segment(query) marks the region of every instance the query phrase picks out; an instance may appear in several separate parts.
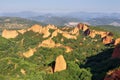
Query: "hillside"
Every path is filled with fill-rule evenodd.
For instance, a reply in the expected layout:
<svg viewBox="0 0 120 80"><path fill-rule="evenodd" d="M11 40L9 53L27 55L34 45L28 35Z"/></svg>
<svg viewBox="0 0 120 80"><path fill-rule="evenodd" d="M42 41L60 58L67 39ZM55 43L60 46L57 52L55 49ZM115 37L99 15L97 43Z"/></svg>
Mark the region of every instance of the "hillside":
<svg viewBox="0 0 120 80"><path fill-rule="evenodd" d="M38 24L42 24L42 23L35 21L23 18L17 17L0 17L0 29L22 29L30 27L31 25Z"/></svg>
<svg viewBox="0 0 120 80"><path fill-rule="evenodd" d="M93 12L73 12L63 13L65 12L61 13L56 13L52 12L54 13L46 12L47 13L38 12L24 11L25 12L21 12L7 13L0 13L0 16L15 17L19 17L28 19L44 23L45 24L52 24L62 26L68 23L72 22L76 22L89 23L91 25L95 25L93 26L100 25L107 25L120 26L120 13L103 13L97 12L99 13Z"/></svg>
<svg viewBox="0 0 120 80"><path fill-rule="evenodd" d="M103 28L89 26L85 24L80 23L75 27L57 27L53 25L42 26L37 24L27 28L14 30L5 29L2 31L2 35L0 37L0 80L111 80L109 79L105 79L111 77L108 75L110 75L114 74L116 69L119 71L120 63L120 52L119 54L120 46L119 48L120 41L119 34L109 32L109 30L101 29Z"/></svg>

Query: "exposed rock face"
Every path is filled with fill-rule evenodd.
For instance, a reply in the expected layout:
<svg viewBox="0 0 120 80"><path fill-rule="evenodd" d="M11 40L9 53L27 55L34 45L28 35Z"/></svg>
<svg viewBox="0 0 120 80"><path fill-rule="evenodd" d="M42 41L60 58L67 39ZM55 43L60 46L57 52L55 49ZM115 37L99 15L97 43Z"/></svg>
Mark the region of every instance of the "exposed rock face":
<svg viewBox="0 0 120 80"><path fill-rule="evenodd" d="M63 56L64 55L61 55L57 57L55 63L55 65L54 72L58 72L64 70L66 70L67 67L66 62Z"/></svg>
<svg viewBox="0 0 120 80"><path fill-rule="evenodd" d="M101 38L103 38L107 36L114 36L110 34L112 33L109 32L99 31L95 33L101 36Z"/></svg>
<svg viewBox="0 0 120 80"><path fill-rule="evenodd" d="M76 26L81 30L84 31L86 31L88 28L89 30L88 25L80 23Z"/></svg>
<svg viewBox="0 0 120 80"><path fill-rule="evenodd" d="M77 39L77 37L69 34L67 33L63 33L62 35L68 39Z"/></svg>
<svg viewBox="0 0 120 80"><path fill-rule="evenodd" d="M93 30L89 32L91 33L88 35L92 38L95 38L96 34L96 32L97 31Z"/></svg>
<svg viewBox="0 0 120 80"><path fill-rule="evenodd" d="M69 33L74 34L78 34L79 32L79 31L78 27L76 27Z"/></svg>
<svg viewBox="0 0 120 80"><path fill-rule="evenodd" d="M59 47L63 45L59 43L55 43L50 37L49 39L42 41L42 43L37 47L46 47L50 48Z"/></svg>
<svg viewBox="0 0 120 80"><path fill-rule="evenodd" d="M52 34L51 38L56 37L58 35L58 31L56 29Z"/></svg>
<svg viewBox="0 0 120 80"><path fill-rule="evenodd" d="M43 35L43 39L44 38L50 37L48 36L50 35L49 28L45 27L43 29L42 27L41 33L45 34Z"/></svg>
<svg viewBox="0 0 120 80"><path fill-rule="evenodd" d="M22 29L20 30L16 30L20 33L23 34L27 31L23 29Z"/></svg>
<svg viewBox="0 0 120 80"><path fill-rule="evenodd" d="M116 70L111 71L106 75L104 80L120 80L120 69L116 69Z"/></svg>
<svg viewBox="0 0 120 80"><path fill-rule="evenodd" d="M23 56L26 58L28 58L34 55L35 50L36 51L35 47L34 49L29 49L27 52L23 53Z"/></svg>
<svg viewBox="0 0 120 80"><path fill-rule="evenodd" d="M107 36L103 38L103 44L108 44L113 43L113 37L109 36Z"/></svg>
<svg viewBox="0 0 120 80"><path fill-rule="evenodd" d="M120 38L118 38L117 40L116 38L114 45L116 45L120 44Z"/></svg>
<svg viewBox="0 0 120 80"><path fill-rule="evenodd" d="M40 48L40 46L45 47L54 48L55 47L55 43L52 39L48 39L43 41L42 42L39 46Z"/></svg>
<svg viewBox="0 0 120 80"><path fill-rule="evenodd" d="M113 58L120 58L120 44L116 46L113 52L112 57Z"/></svg>
<svg viewBox="0 0 120 80"><path fill-rule="evenodd" d="M56 29L58 28L53 25L50 24L46 26L47 28L55 30Z"/></svg>
<svg viewBox="0 0 120 80"><path fill-rule="evenodd" d="M49 28L55 28L50 26L50 25L46 27L43 27L39 25L33 25L32 27L27 30L30 31L30 30L34 32L37 32L41 34L45 34L43 36L43 38L46 38L50 35Z"/></svg>
<svg viewBox="0 0 120 80"><path fill-rule="evenodd" d="M2 35L2 37L9 39L10 38L14 38L18 36L18 32L15 30L5 30L7 29L3 30Z"/></svg>
<svg viewBox="0 0 120 80"><path fill-rule="evenodd" d="M35 24L37 25L33 25L30 29L29 27L28 31L32 30L30 31L37 32L41 32L42 26Z"/></svg>

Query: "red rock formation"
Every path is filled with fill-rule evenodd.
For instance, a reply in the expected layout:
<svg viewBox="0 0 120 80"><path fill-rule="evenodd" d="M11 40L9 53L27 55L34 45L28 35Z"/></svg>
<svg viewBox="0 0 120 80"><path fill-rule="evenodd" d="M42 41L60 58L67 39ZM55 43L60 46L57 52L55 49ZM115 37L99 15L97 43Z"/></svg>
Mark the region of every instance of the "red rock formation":
<svg viewBox="0 0 120 80"><path fill-rule="evenodd" d="M116 46L113 52L112 57L113 58L120 58L120 44Z"/></svg>
<svg viewBox="0 0 120 80"><path fill-rule="evenodd" d="M116 70L108 72L108 74L106 75L104 80L120 80L120 69L116 69Z"/></svg>
<svg viewBox="0 0 120 80"><path fill-rule="evenodd" d="M55 63L55 65L54 72L58 72L64 70L66 70L67 67L66 62L63 56L64 55L61 55L57 57Z"/></svg>

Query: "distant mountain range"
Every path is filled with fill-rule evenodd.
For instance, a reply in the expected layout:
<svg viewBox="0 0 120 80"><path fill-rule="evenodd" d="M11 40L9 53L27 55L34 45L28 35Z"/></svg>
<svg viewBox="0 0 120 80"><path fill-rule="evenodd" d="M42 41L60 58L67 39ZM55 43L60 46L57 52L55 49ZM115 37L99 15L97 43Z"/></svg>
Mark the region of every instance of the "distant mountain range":
<svg viewBox="0 0 120 80"><path fill-rule="evenodd" d="M120 26L120 13L97 13L83 12L79 12L63 13L39 13L27 11L23 12L11 13L0 13L0 16L15 17L27 18L28 19L37 21L47 24L51 24L58 25L62 26L70 22L80 22L87 23L91 25L109 25Z"/></svg>

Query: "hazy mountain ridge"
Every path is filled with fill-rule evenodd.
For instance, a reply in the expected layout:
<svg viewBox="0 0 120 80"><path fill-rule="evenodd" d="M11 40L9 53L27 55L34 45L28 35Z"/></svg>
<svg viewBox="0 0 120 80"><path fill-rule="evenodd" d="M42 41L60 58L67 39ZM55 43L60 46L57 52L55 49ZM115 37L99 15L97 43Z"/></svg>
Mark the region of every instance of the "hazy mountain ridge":
<svg viewBox="0 0 120 80"><path fill-rule="evenodd" d="M38 21L43 22L46 24L53 24L61 26L66 25L64 24L68 23L72 21L77 22L84 22L88 23L92 25L112 25L116 26L115 22L116 24L117 22L117 26L120 26L119 23L120 25L120 13L100 13L84 12L78 12L62 13L46 13L40 12L42 13L38 12L39 13L35 12L33 12L27 11L29 12L25 11L27 12L10 13L4 13L2 14L1 12L0 16L4 16L15 17L21 17L29 19Z"/></svg>

